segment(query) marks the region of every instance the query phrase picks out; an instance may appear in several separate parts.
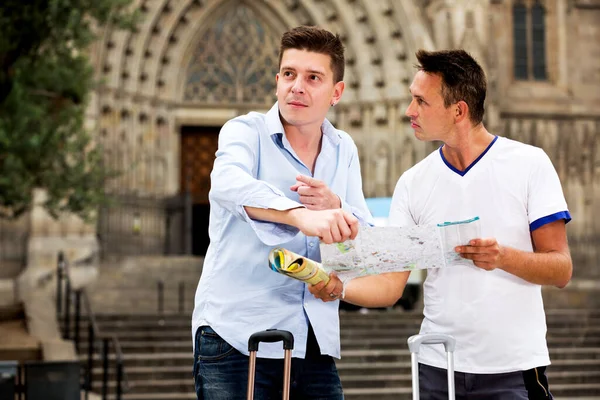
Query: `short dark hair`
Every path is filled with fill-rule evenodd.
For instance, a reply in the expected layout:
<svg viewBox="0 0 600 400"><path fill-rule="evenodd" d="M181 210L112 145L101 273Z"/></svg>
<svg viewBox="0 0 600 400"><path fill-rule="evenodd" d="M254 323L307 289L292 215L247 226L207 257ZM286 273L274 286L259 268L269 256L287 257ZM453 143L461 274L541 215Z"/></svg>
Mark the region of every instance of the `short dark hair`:
<svg viewBox="0 0 600 400"><path fill-rule="evenodd" d="M416 67L423 72L434 74L439 74L442 79L442 95L445 107L447 107L462 100L466 102L469 108L471 122L476 125L482 122L484 113L484 104L486 96L487 85L485 74L482 68L473 57L463 50L426 51L421 49L415 54L419 63Z"/></svg>
<svg viewBox="0 0 600 400"><path fill-rule="evenodd" d="M280 67L284 51L290 49L295 49L304 50L329 55L331 59L331 68L333 72L334 84L343 80L345 67L344 50L339 34L334 34L324 29L313 26L299 26L288 31L283 34L281 41L279 56L279 65Z"/></svg>

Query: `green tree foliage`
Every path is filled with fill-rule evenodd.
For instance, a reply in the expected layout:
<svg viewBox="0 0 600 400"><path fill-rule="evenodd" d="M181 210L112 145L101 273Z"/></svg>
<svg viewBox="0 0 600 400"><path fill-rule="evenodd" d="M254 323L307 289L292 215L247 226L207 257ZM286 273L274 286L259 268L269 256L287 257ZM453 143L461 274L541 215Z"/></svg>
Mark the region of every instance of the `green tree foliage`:
<svg viewBox="0 0 600 400"><path fill-rule="evenodd" d="M47 189L48 198L44 206L55 218L60 212L67 211L88 219L105 199L103 182L113 174L102 167L101 149L93 146L91 137L84 127L84 115L87 105L88 95L94 84L93 72L87 53L89 47L102 27L109 26L114 29L133 29L138 15L131 11L130 0L0 0L0 217L14 218L31 208L33 188Z"/></svg>

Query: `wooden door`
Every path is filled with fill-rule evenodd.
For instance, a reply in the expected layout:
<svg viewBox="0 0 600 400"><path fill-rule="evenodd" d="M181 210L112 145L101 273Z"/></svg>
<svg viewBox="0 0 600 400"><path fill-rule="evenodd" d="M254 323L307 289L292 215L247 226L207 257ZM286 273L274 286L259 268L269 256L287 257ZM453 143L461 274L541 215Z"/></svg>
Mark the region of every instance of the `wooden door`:
<svg viewBox="0 0 600 400"><path fill-rule="evenodd" d="M208 204L208 193L210 189L210 176L215 158L218 142L218 135L220 128L216 127L182 127L181 148L180 189L184 191L189 188L194 204Z"/></svg>
<svg viewBox="0 0 600 400"><path fill-rule="evenodd" d="M193 206L192 213L192 255L205 255L209 243L208 228L210 209L208 195L210 188L210 175L214 163L218 142L219 127L183 127L181 137L181 151L180 186L182 193L189 189L192 199Z"/></svg>

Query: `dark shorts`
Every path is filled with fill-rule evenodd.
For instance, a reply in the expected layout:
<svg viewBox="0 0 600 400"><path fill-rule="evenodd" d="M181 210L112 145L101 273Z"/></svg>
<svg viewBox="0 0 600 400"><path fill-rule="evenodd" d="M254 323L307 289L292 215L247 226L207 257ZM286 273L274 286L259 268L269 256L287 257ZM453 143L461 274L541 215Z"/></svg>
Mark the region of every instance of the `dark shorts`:
<svg viewBox="0 0 600 400"><path fill-rule="evenodd" d="M204 326L196 331L193 373L198 400L245 400L247 395L248 367L249 357L242 354L225 341L210 327ZM292 363L290 385L290 399L335 400L344 400L342 388L333 357L311 354L305 359L292 358ZM283 359L271 359L257 358L255 382L255 400L281 399L283 387Z"/></svg>
<svg viewBox="0 0 600 400"><path fill-rule="evenodd" d="M545 373L546 367L538 367L527 371L493 374L476 374L455 372L455 385L456 399L473 400L549 400L553 399L548 387L548 383ZM419 373L420 399L425 400L448 399L447 382L447 370L426 365L419 363Z"/></svg>

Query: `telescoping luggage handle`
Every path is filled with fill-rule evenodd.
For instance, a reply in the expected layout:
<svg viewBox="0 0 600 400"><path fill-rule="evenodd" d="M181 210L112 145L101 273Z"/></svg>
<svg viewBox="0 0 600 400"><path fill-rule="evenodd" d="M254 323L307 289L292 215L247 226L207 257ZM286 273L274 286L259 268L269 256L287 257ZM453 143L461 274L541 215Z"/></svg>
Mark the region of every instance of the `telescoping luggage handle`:
<svg viewBox="0 0 600 400"><path fill-rule="evenodd" d="M426 334L420 334L409 337L408 342L408 346L411 353L412 388L413 394L413 400L419 400L420 396L419 391L419 380L418 357L418 353L421 345L443 344L447 355L448 391L449 400L455 400L454 364L453 357L456 342L452 336L440 333L428 333Z"/></svg>
<svg viewBox="0 0 600 400"><path fill-rule="evenodd" d="M291 354L294 344L294 339L292 333L288 331L272 329L267 329L269 330L257 332L251 335L248 342L249 360L249 370L248 379L247 400L253 400L254 396L254 387L256 360L256 354L260 342L267 342L271 343L283 341L284 355L284 371L283 394L283 400L289 400L291 365Z"/></svg>

